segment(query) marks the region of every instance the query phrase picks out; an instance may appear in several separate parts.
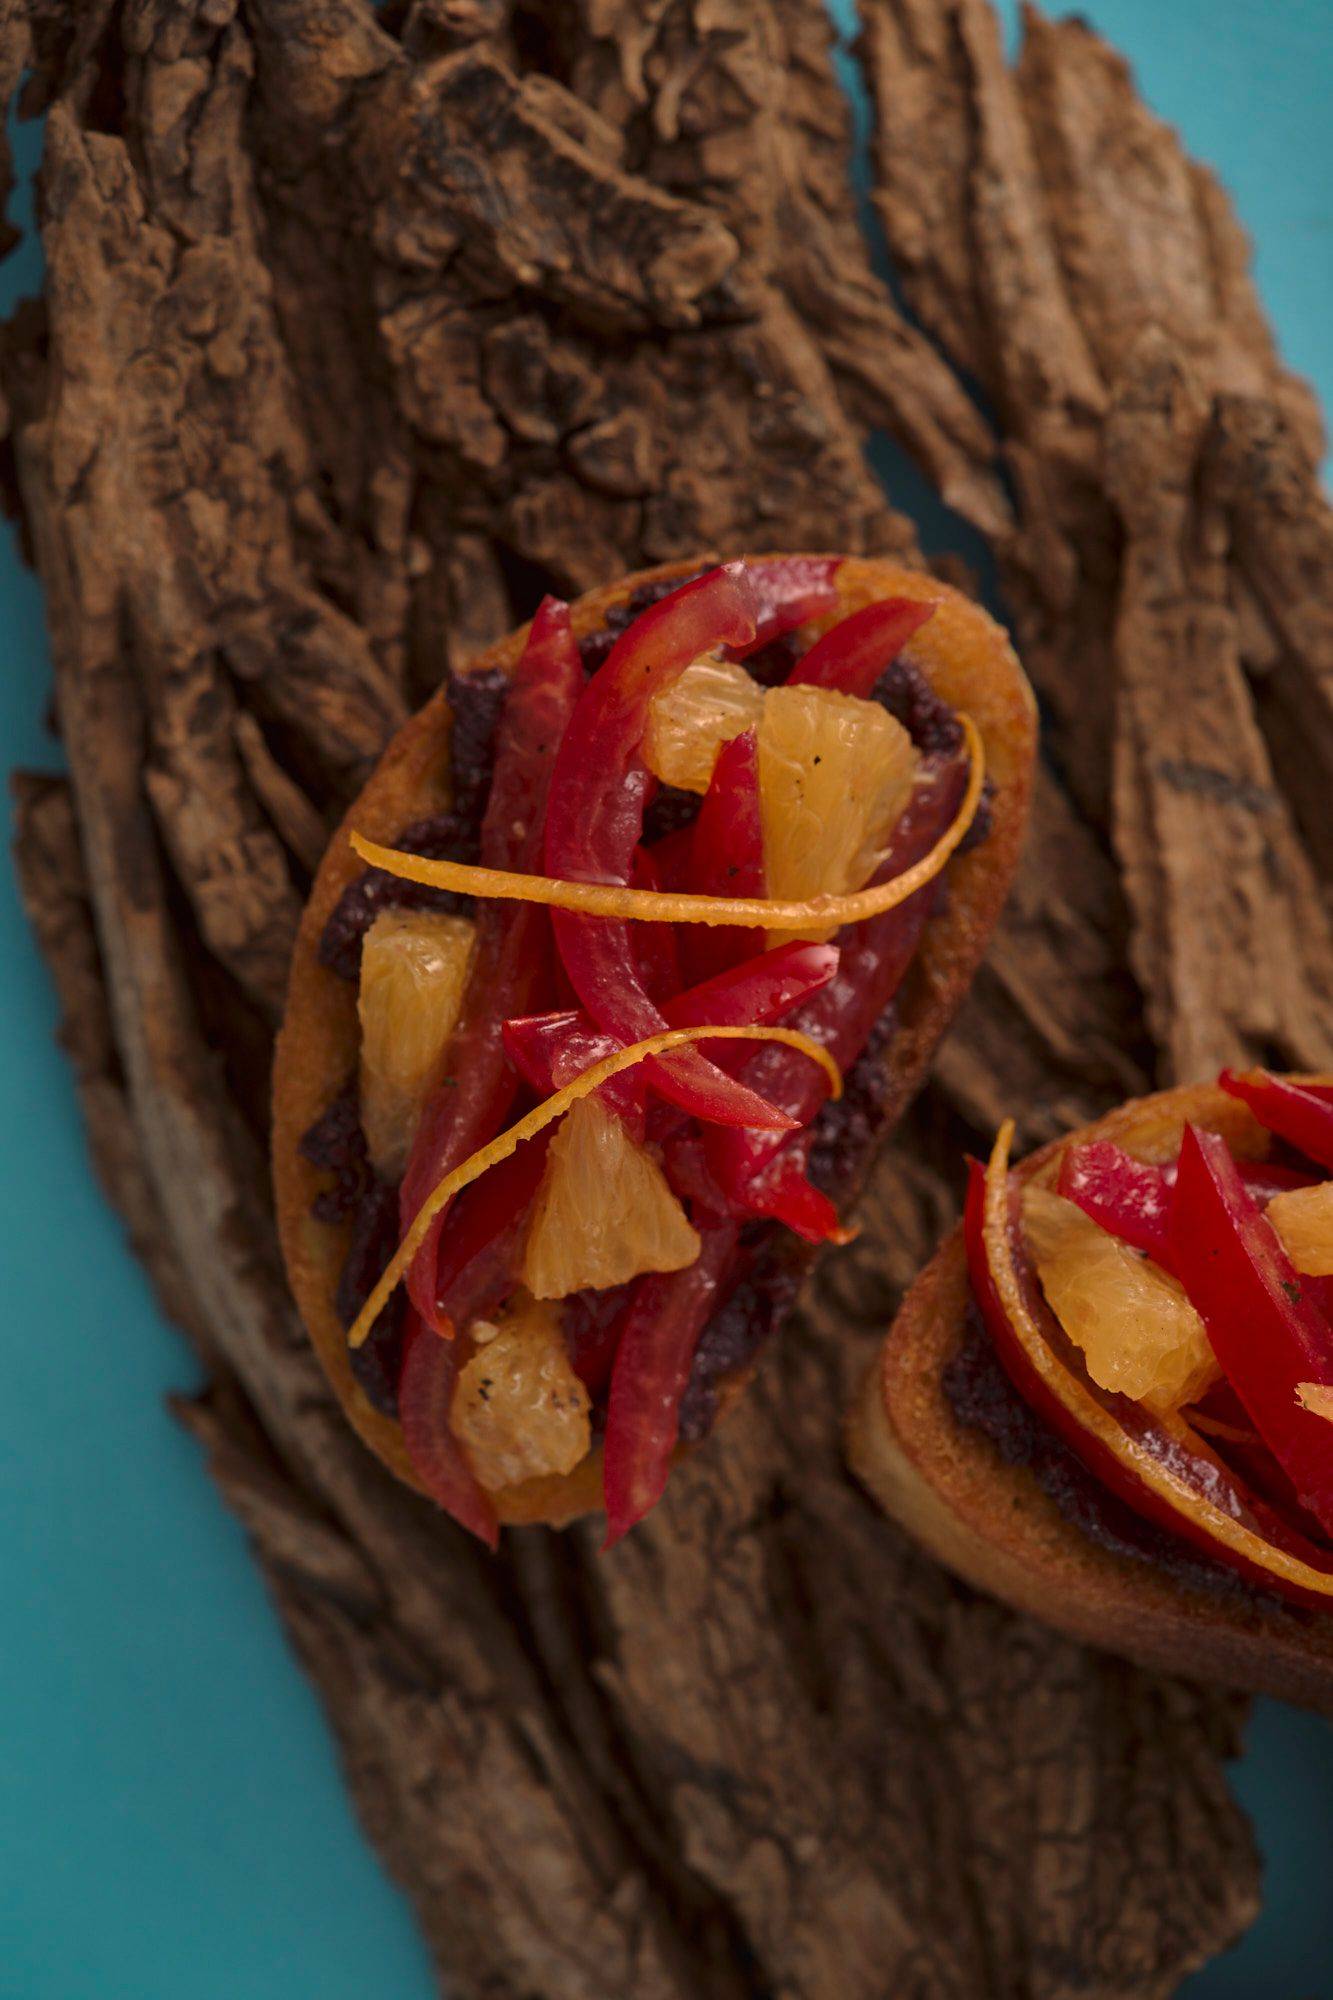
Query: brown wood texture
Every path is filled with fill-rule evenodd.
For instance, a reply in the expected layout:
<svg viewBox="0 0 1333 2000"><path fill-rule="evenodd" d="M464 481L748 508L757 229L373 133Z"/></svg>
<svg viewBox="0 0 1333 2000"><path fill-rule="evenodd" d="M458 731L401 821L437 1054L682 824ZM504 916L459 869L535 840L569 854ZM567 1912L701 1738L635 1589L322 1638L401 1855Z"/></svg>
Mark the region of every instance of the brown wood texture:
<svg viewBox="0 0 1333 2000"><path fill-rule="evenodd" d="M1026 1145L1146 1087L1256 1054L1299 1068L1330 1061L1329 767L1333 522L1316 486L1319 416L1275 355L1226 198L1136 97L1124 65L1085 27L1032 16L1012 71L984 0L865 0L865 61L876 107L875 199L907 305L879 280L854 221L847 117L818 0L420 0L375 11L361 0L12 0L0 13L0 83L48 117L39 202L47 285L0 342L11 496L46 592L70 778L21 784L18 848L26 901L57 980L97 1165L169 1312L207 1359L213 1387L183 1413L247 1530L293 1644L322 1693L368 1833L413 1900L449 1992L550 2000L1164 1995L1254 1914L1257 1862L1225 1777L1244 1706L1069 1645L951 1581L881 1518L841 1466L838 1418L899 1293L956 1209L958 1152L1013 1110ZM865 466L870 433L889 431L993 550L1021 649L1047 706L1047 757L1024 876L930 1087L880 1161L856 1245L825 1263L745 1408L676 1478L664 1506L606 1560L589 1531L515 1533L494 1563L379 1470L337 1413L285 1293L266 1185L267 1070L286 952L319 842L395 726L455 659L511 627L547 586L570 591L700 547L831 546L914 557L916 536Z"/></svg>

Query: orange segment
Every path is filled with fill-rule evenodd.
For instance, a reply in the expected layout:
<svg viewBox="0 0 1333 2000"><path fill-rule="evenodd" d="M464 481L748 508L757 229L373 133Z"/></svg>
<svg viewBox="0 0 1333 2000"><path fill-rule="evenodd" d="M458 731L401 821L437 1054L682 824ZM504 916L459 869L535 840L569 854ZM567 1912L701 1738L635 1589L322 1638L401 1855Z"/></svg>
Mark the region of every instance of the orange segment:
<svg viewBox="0 0 1333 2000"><path fill-rule="evenodd" d="M532 1477L571 1472L591 1447L590 1402L586 1388L573 1372L561 1329L559 1308L522 1297L499 1322L474 1322L469 1331L477 1350L460 1372L448 1420L479 1483L490 1492Z"/></svg>
<svg viewBox="0 0 1333 2000"><path fill-rule="evenodd" d="M370 1156L377 1171L386 1179L397 1180L403 1170L423 1101L437 1079L463 1004L475 934L474 924L460 917L428 912L386 910L375 919L364 939L358 1002L361 1029L360 1108Z"/></svg>
<svg viewBox="0 0 1333 2000"><path fill-rule="evenodd" d="M1296 1385L1297 1400L1310 1412L1333 1423L1333 1387L1315 1382L1301 1382Z"/></svg>
<svg viewBox="0 0 1333 2000"><path fill-rule="evenodd" d="M573 1105L552 1141L525 1248L523 1280L535 1298L560 1298L583 1288L607 1289L645 1272L677 1271L694 1262L701 1243L654 1157L629 1134L622 1120L591 1096Z"/></svg>
<svg viewBox="0 0 1333 2000"><path fill-rule="evenodd" d="M642 750L644 764L663 782L701 794L707 790L721 746L759 723L764 701L763 691L742 665L709 655L694 661L676 681L651 700Z"/></svg>
<svg viewBox="0 0 1333 2000"><path fill-rule="evenodd" d="M1323 1182L1312 1186L1280 1192L1267 1204L1266 1216L1277 1232L1295 1268L1307 1276L1333 1276L1333 1182Z"/></svg>
<svg viewBox="0 0 1333 2000"><path fill-rule="evenodd" d="M774 900L797 901L824 893L839 896L862 888L883 860L893 828L909 800L918 757L907 731L879 705L818 686L774 688L765 699L758 737L760 804L768 891ZM770 944L794 935L823 940L831 931L814 927L796 932L770 931Z"/></svg>
<svg viewBox="0 0 1333 2000"><path fill-rule="evenodd" d="M1100 1226L1073 1203L1035 1184L1024 1191L1022 1210L1028 1250L1047 1301L1071 1341L1082 1351L1089 1374L1098 1385L1164 1411L1176 1409L1203 1392L1220 1374L1201 1319L1177 1281Z"/></svg>

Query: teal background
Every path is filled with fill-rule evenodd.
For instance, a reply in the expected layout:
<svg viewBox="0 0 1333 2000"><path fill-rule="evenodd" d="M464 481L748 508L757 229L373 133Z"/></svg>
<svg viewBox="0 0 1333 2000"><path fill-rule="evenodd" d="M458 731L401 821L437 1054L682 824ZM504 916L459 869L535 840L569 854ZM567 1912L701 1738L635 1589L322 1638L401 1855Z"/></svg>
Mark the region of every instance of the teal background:
<svg viewBox="0 0 1333 2000"><path fill-rule="evenodd" d="M52 1040L56 1010L5 869L0 871L0 1131L4 1136L0 1351L0 1716L0 1996L16 2000L426 2000L432 1981L407 1911L358 1835L315 1699L290 1659L236 1528L217 1503L196 1450L169 1419L162 1398L196 1380L182 1344L163 1323L88 1170L69 1073ZM1289 357L1333 401L1333 8L1324 0L1085 0L1082 10L1133 58L1146 96L1224 176L1258 245L1258 277ZM1236 1781L1267 1854L1266 1911L1242 1946L1186 1985L1188 2000L1333 2000L1333 1729L1273 1704L1258 1705ZM0 543L0 595L7 660L0 676L0 762L55 768L60 755L42 725L50 684L39 594L9 538ZM933 546L959 539L900 462L885 452L881 466L896 497L923 512ZM29 242L0 272L0 307L37 285L37 254ZM21 152L31 167L36 136L24 131Z"/></svg>

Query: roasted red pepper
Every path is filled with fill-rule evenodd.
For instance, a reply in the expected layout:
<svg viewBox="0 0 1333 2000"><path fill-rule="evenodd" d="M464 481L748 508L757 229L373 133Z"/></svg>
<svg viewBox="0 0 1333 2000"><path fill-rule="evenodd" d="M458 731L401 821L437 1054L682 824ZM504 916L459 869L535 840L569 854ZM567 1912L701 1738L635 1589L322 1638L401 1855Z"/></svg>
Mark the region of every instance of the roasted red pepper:
<svg viewBox="0 0 1333 2000"><path fill-rule="evenodd" d="M501 1034L503 1017L526 1012L540 998L550 957L548 913L537 906L487 901L478 907L476 945L466 1013L453 1042L447 1075L422 1112L400 1194L400 1217L404 1231L437 1181L495 1133L511 1104L515 1077L504 1056ZM481 861L488 867L531 871L540 865L547 796L558 748L586 684L566 605L548 597L537 611L500 718L490 793L481 833ZM437 1265L446 1209L434 1223L409 1271L407 1286L414 1309L439 1334L453 1330L437 1308Z"/></svg>
<svg viewBox="0 0 1333 2000"><path fill-rule="evenodd" d="M1160 1263L1165 1247L1171 1190L1163 1168L1137 1160L1110 1141L1096 1140L1068 1147L1061 1160L1058 1193L1072 1201L1103 1228Z"/></svg>
<svg viewBox="0 0 1333 2000"><path fill-rule="evenodd" d="M498 1545L499 1525L493 1503L476 1480L449 1425L449 1414L466 1343L460 1339L442 1340L414 1313L409 1312L407 1341L399 1391L400 1422L407 1454L422 1484L435 1502L460 1524L494 1550Z"/></svg>
<svg viewBox="0 0 1333 2000"><path fill-rule="evenodd" d="M645 851L651 856L661 887L668 892L688 891L691 887L691 855L695 826L691 823L680 827L657 840ZM686 926L686 930L701 928Z"/></svg>
<svg viewBox="0 0 1333 2000"><path fill-rule="evenodd" d="M939 889L934 881L893 910L840 933L841 961L835 978L790 1017L790 1023L823 1044L842 1068L850 1067L897 990L910 963ZM952 758L927 764L896 831L878 879L899 874L928 852L956 814L967 778L964 763ZM714 1129L705 1136L710 1170L736 1213L754 1213L749 1196L786 1141L780 1132ZM823 1072L797 1052L777 1047L762 1049L746 1060L742 1073L747 1081L804 1126L813 1119L828 1093ZM802 1193L799 1211L808 1217L808 1202ZM781 1209L760 1211L787 1217ZM779 1178L776 1188L793 1185Z"/></svg>
<svg viewBox="0 0 1333 2000"><path fill-rule="evenodd" d="M788 684L821 686L867 700L879 679L909 639L934 615L934 603L908 598L892 598L869 604L841 621L822 636L791 671Z"/></svg>
<svg viewBox="0 0 1333 2000"><path fill-rule="evenodd" d="M1333 1330L1311 1301L1282 1244L1242 1182L1224 1139L1189 1125L1182 1143L1168 1231L1169 1264L1202 1318L1215 1356L1264 1440L1290 1478L1302 1504L1333 1534L1333 1426L1303 1406L1296 1391L1300 1382L1333 1387Z"/></svg>
<svg viewBox="0 0 1333 2000"><path fill-rule="evenodd" d="M437 1296L440 1313L455 1327L465 1326L473 1319L494 1312L518 1284L517 1265L529 1209L540 1184L553 1132L545 1131L528 1141L463 1192L451 1210L450 1226L441 1243L437 1271Z"/></svg>
<svg viewBox="0 0 1333 2000"><path fill-rule="evenodd" d="M1333 1174L1333 1101L1317 1090L1299 1085L1260 1069L1245 1074L1224 1069L1218 1080L1222 1089L1246 1104L1261 1124Z"/></svg>
<svg viewBox="0 0 1333 2000"><path fill-rule="evenodd" d="M609 1384L631 1285L627 1283L608 1290L587 1290L573 1294L566 1300L562 1326L572 1368L595 1401L602 1398Z"/></svg>
<svg viewBox="0 0 1333 2000"><path fill-rule="evenodd" d="M1276 1162L1237 1160L1236 1165L1242 1181L1257 1202L1264 1206L1278 1194L1315 1184L1322 1176L1298 1168L1288 1167ZM1164 1171L1170 1184L1174 1186L1177 1170L1176 1163L1172 1163Z"/></svg>
<svg viewBox="0 0 1333 2000"><path fill-rule="evenodd" d="M807 1133L792 1139L755 1177L746 1192L746 1213L779 1221L808 1243L850 1242L853 1232L845 1228L831 1199L808 1180L807 1167L812 1136Z"/></svg>
<svg viewBox="0 0 1333 2000"><path fill-rule="evenodd" d="M683 983L676 929L670 923L642 922L631 925L635 956L644 988L651 1000L659 1005L680 992ZM631 882L636 887L659 891L664 885L660 864L652 851L640 847L636 850L631 871Z"/></svg>
<svg viewBox="0 0 1333 2000"><path fill-rule="evenodd" d="M1167 1224L1177 1169L1175 1161L1162 1167L1135 1159L1111 1141L1095 1140L1067 1147L1061 1161L1058 1191L1110 1232L1162 1265L1167 1255ZM1242 1181L1261 1207L1281 1191L1311 1185L1312 1175L1273 1162L1235 1162Z"/></svg>
<svg viewBox="0 0 1333 2000"><path fill-rule="evenodd" d="M776 1020L832 979L840 957L836 945L790 943L707 980L664 1003L663 1013L669 1026L762 1024ZM550 1095L622 1045L597 1027L580 1010L562 1010L554 1013L516 1018L503 1023L504 1050L523 1077L543 1096ZM612 1079L598 1093L608 1105L637 1127L643 1123L642 1072L636 1068Z"/></svg>
<svg viewBox="0 0 1333 2000"><path fill-rule="evenodd" d="M841 956L835 944L794 941L760 953L687 989L665 1005L664 1012L671 1026L763 1024L781 1019L790 1009L827 985L836 974Z"/></svg>
<svg viewBox="0 0 1333 2000"><path fill-rule="evenodd" d="M663 1167L671 1187L681 1201L689 1204L696 1226L700 1215L721 1216L727 1213L729 1206L711 1177L700 1131L682 1119L679 1124L653 1134L651 1122L649 1130L660 1150Z"/></svg>
<svg viewBox="0 0 1333 2000"><path fill-rule="evenodd" d="M701 1333L718 1302L720 1289L739 1237L736 1223L707 1219L700 1224L701 1250L696 1262L676 1273L648 1275L636 1281L617 1331L604 1448L604 1482L608 1549L653 1507L665 1488L679 1429L679 1409Z"/></svg>
<svg viewBox="0 0 1333 2000"><path fill-rule="evenodd" d="M727 647L732 658L742 659L804 623L823 616L837 607L835 580L842 558L793 557L765 563L747 571L754 602L755 632L751 640Z"/></svg>
<svg viewBox="0 0 1333 2000"><path fill-rule="evenodd" d="M1204 1435L1209 1445L1252 1491L1270 1503L1297 1533L1317 1542L1324 1540L1322 1525L1302 1508L1293 1484L1256 1432L1249 1414L1229 1383L1222 1377L1187 1413L1191 1427Z"/></svg>
<svg viewBox="0 0 1333 2000"><path fill-rule="evenodd" d="M547 872L565 879L628 883L652 780L639 754L649 703L697 657L720 644L747 645L756 631L756 603L743 567L728 565L677 591L643 613L617 642L610 656L588 684L567 726L552 779L547 814L545 854ZM567 974L584 1007L598 1025L627 1045L661 1031L666 1020L642 984L628 922L553 911L556 937ZM649 1062L650 1078L657 1091L692 1115L726 1124L789 1128L791 1121L693 1049Z"/></svg>
<svg viewBox="0 0 1333 2000"><path fill-rule="evenodd" d="M766 893L758 780L757 731L751 728L722 747L692 832L688 881L696 893L738 897L760 897ZM762 933L749 928L729 926L690 926L682 943L691 980L698 981L746 959L762 948Z"/></svg>
<svg viewBox="0 0 1333 2000"><path fill-rule="evenodd" d="M514 1018L503 1023L504 1046L511 1063L541 1097L549 1096L622 1046L617 1038L596 1027L580 1009L568 1009L550 1013ZM644 1118L645 1087L641 1066L614 1077L602 1086L597 1096L641 1137Z"/></svg>

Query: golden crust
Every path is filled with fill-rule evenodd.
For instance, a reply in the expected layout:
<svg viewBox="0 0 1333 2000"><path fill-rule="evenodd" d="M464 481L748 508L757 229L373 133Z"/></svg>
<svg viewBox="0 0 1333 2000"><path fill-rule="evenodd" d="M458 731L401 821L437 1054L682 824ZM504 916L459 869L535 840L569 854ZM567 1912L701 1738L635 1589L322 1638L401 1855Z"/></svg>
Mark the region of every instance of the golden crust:
<svg viewBox="0 0 1333 2000"><path fill-rule="evenodd" d="M969 1285L961 1226L948 1237L909 1292L848 1417L847 1454L855 1472L876 1498L936 1556L966 1580L1079 1640L1105 1647L1149 1667L1277 1696L1333 1713L1333 1615L1209 1593L1179 1580L1164 1569L1111 1553L1066 1519L1026 1467L1006 1464L985 1434L957 1423L943 1387L944 1370L963 1342ZM1051 1180L1066 1146L1094 1137L1112 1139L1141 1158L1160 1161L1173 1158L1186 1120L1223 1133L1240 1157L1262 1158L1270 1137L1242 1105L1212 1084L1172 1090L1130 1102L1096 1123L1046 1146L1016 1167L1021 1178Z"/></svg>
<svg viewBox="0 0 1333 2000"><path fill-rule="evenodd" d="M305 1325L335 1392L359 1435L404 1482L418 1486L397 1424L374 1410L353 1378L333 1297L346 1246L345 1232L316 1222L309 1212L322 1177L298 1152L299 1139L326 1107L356 1064L355 989L318 964L317 946L326 921L344 888L362 869L346 838L354 827L371 838L391 841L402 826L446 804L447 704L441 690L396 736L324 855L298 934L274 1068L273 1171L280 1236L290 1283ZM932 1051L964 995L1012 880L1026 823L1036 731L1033 697L1005 634L980 608L926 574L874 559L849 558L838 573L839 616L889 594L930 597L939 607L908 650L951 705L969 711L981 732L995 793L992 831L981 847L951 863L949 908L928 927L903 996L902 1025L888 1056L893 1078L887 1117L890 1123L919 1084ZM563 1524L600 1506L600 1455L596 1452L567 1477L528 1482L497 1496L501 1521ZM637 573L583 597L571 607L576 637L591 633L645 581L692 574L700 565L697 559ZM526 626L475 659L468 671L513 670L526 636ZM723 1412L743 1393L748 1374L722 1384Z"/></svg>

